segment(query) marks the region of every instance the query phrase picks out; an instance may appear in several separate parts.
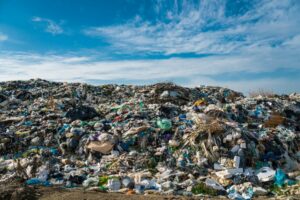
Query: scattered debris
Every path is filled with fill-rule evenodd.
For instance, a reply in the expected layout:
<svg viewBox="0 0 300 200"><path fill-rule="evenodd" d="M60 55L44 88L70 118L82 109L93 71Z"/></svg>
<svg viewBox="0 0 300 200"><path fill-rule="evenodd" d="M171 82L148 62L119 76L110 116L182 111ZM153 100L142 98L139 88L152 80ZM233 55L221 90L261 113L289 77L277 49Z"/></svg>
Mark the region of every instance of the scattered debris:
<svg viewBox="0 0 300 200"><path fill-rule="evenodd" d="M204 86L193 88L181 87L171 83L161 83L147 86L113 85L92 86L86 84L53 82L38 79L37 80L0 82L0 183L5 184L19 176L25 180L25 185L61 186L66 188L83 187L88 190L119 192L130 195L155 193L191 196L196 195L225 195L233 199L250 199L254 196L263 195L299 195L300 155L300 95L258 95L254 97L246 97L239 93L225 88ZM0 194L6 199L25 194L26 189L22 186L12 192Z"/></svg>

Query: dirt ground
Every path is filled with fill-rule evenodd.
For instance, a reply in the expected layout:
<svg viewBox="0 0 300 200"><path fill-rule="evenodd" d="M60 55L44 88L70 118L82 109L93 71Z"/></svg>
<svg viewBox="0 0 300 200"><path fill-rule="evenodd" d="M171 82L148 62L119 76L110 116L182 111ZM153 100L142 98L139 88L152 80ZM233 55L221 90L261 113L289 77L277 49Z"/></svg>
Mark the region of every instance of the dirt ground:
<svg viewBox="0 0 300 200"><path fill-rule="evenodd" d="M189 200L207 200L222 199L227 200L226 196L210 197L199 196L197 197L173 196L159 195L138 195L136 194L132 195L128 195L121 193L108 193L97 191L86 191L81 188L69 189L65 189L57 187L36 187L31 186L25 187L18 184L12 185L0 185L0 200ZM264 197L254 198L254 200L279 199L300 200L300 196L296 197L285 198L272 198Z"/></svg>
<svg viewBox="0 0 300 200"><path fill-rule="evenodd" d="M92 191L85 191L82 189L75 189L69 190L57 189L53 191L53 189L51 190L52 189L42 188L44 189L39 189L39 191L40 195L38 199L45 200L172 200L201 199L215 199L215 198L193 197L170 196L156 195L128 195L120 193L107 193ZM226 199L224 196L222 199Z"/></svg>
<svg viewBox="0 0 300 200"><path fill-rule="evenodd" d="M0 185L0 200L133 200L172 200L203 199L228 199L225 197L214 198L196 197L173 196L159 195L141 195L135 194L131 195L127 195L123 193L108 193L97 191L86 191L81 188L66 189L58 187L54 187L26 186L13 183L15 184Z"/></svg>
<svg viewBox="0 0 300 200"><path fill-rule="evenodd" d="M201 200L214 200L219 199L228 200L228 198L224 196L212 197L206 197L202 196L196 197L172 196L160 195L128 195L120 193L107 193L92 191L85 191L82 189L73 189L69 190L65 189L59 189L43 188L38 189L39 194L38 195L38 199L43 200ZM290 198L285 197L279 198L261 197L257 197L252 200L263 200L270 199L274 200L279 199L300 200L300 196L296 197L288 197Z"/></svg>

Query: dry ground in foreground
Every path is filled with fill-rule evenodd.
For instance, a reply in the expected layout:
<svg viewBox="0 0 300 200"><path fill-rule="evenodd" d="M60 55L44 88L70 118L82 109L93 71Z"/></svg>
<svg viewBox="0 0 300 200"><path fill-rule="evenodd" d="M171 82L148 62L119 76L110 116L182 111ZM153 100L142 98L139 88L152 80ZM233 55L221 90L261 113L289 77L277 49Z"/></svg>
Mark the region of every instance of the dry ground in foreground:
<svg viewBox="0 0 300 200"><path fill-rule="evenodd" d="M25 187L19 184L14 184L12 185L9 184L5 185L0 185L0 200L189 200L187 199L196 200L201 200L199 199L207 200L222 199L227 200L226 196L210 197L205 197L201 196L195 197L175 196L157 195L128 195L120 193L107 193L96 191L85 191L81 188L65 189L58 187ZM286 197L280 199L300 200L300 196L288 198ZM254 198L254 200L276 199L277 198L260 197L258 198Z"/></svg>

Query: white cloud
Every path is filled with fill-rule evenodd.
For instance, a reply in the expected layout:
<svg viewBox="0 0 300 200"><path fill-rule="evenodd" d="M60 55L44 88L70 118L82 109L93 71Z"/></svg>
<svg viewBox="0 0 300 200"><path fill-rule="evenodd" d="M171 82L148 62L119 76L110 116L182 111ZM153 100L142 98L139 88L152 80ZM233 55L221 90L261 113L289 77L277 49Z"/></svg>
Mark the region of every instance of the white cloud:
<svg viewBox="0 0 300 200"><path fill-rule="evenodd" d="M56 23L56 22L50 19L38 17L33 17L32 20L34 22L42 23L45 24L45 31L54 35L56 35L64 33L64 31L60 24Z"/></svg>
<svg viewBox="0 0 300 200"><path fill-rule="evenodd" d="M239 74L260 74L283 70L300 72L300 20L299 5L297 1L289 0L276 1L268 0L260 1L251 9L237 15L228 16L224 0L204 0L199 4L193 4L188 1L176 1L171 9L164 9L165 4L161 3L156 4L155 11L159 17L153 22L145 21L140 15L124 24L105 27L91 27L84 30L85 35L96 37L105 37L111 44L112 50L125 54L135 55L158 53L166 55L185 53L206 54L211 52L212 56L197 58L143 59L145 60L95 60L95 57L50 54L46 55L23 53L0 52L0 80L4 80L39 78L61 81L79 81L85 82L91 80L108 81L112 83L121 83L124 79L128 83L136 83L143 84L161 80L171 80L187 86L203 85L212 85L225 86L240 91L247 92L259 89L265 89L277 92L300 92L300 80L281 76L275 78L263 76L263 78L251 77L246 80L241 79L225 81L214 78L226 73ZM46 31L55 34L60 34L65 32L58 24L51 20L38 17L34 17L32 21L46 24ZM108 51L109 56L112 51Z"/></svg>
<svg viewBox="0 0 300 200"><path fill-rule="evenodd" d="M300 45L300 34L298 35L297 35L288 40L283 43L283 45L288 45L292 48L296 48L298 47L299 49Z"/></svg>
<svg viewBox="0 0 300 200"><path fill-rule="evenodd" d="M160 1L153 7L159 17L155 22L145 21L139 16L132 20L124 24L116 25L105 27L92 27L88 28L83 31L87 36L101 37L105 37L111 44L113 48L127 52L148 52L152 53L159 52L168 55L176 53L194 53L198 54L217 53L232 53L244 51L244 49L265 46L272 46L274 43L287 40L300 32L300 15L299 10L300 6L292 0L274 1L264 0L254 5L254 7L241 15L236 15L230 16L226 15L227 8L224 0L215 0L205 1L196 4L191 1L180 1L180 6L177 0L172 7L166 8Z"/></svg>
<svg viewBox="0 0 300 200"><path fill-rule="evenodd" d="M288 77L282 78L263 78L251 77L247 80L218 81L207 77L216 76L226 73L253 73L253 77L256 73L271 72L283 70L300 70L300 11L300 3L295 0L284 0L280 1L266 0L258 1L242 11L229 16L228 11L235 8L226 6L226 1L220 0L197 1L198 3L192 3L192 1L173 1L173 7L158 0L153 9L158 17L153 21L144 20L142 15L138 16L124 24L101 27L91 27L84 30L86 36L106 38L112 49L127 53L138 54L143 53L148 54L157 53L168 55L185 53L204 54L213 54L213 56L191 59L181 58L173 59L136 61L135 64L139 66L140 70L129 67L130 71L121 70L125 78L133 79L137 77L149 80L157 78L176 80L175 76L188 79L184 84L191 85L204 84L225 86L245 92L261 89L268 89L279 92L285 92L300 91L300 80L295 80ZM112 79L122 78L117 72L105 74Z"/></svg>
<svg viewBox="0 0 300 200"><path fill-rule="evenodd" d="M0 42L3 41L4 41L8 40L8 36L0 32Z"/></svg>
<svg viewBox="0 0 300 200"><path fill-rule="evenodd" d="M39 78L58 81L89 82L90 80L105 81L113 83L121 83L125 80L130 83L141 84L153 83L153 81L159 81L170 80L187 86L204 85L213 85L224 86L244 92L248 92L257 89L268 89L277 92L292 92L296 91L300 92L300 80L295 80L288 77L284 78L265 78L257 79L254 77L247 80L233 80L227 81L210 78L214 76L218 76L224 73L254 73L272 72L273 68L264 67L273 62L278 63L275 67L282 69L282 58L278 56L271 59L261 59L267 55L261 55L257 54L250 57L246 55L242 56L238 55L226 56L214 56L202 58L185 59L181 58L176 58L156 60L131 60L109 61L96 61L91 57L86 57L66 55L52 55L0 53L0 80L4 81L9 80ZM299 69L295 59L290 61L288 69Z"/></svg>
<svg viewBox="0 0 300 200"><path fill-rule="evenodd" d="M247 95L249 93L261 90L268 91L280 94L289 94L295 92L300 92L300 88L299 87L300 81L298 80L291 79L287 78L264 78L252 80L240 80L222 81L218 81L203 77L201 77L197 80L198 79L192 80L192 82L188 85L191 86L196 86L202 83L206 83L203 85L208 85L221 86L229 88L238 91L240 91Z"/></svg>

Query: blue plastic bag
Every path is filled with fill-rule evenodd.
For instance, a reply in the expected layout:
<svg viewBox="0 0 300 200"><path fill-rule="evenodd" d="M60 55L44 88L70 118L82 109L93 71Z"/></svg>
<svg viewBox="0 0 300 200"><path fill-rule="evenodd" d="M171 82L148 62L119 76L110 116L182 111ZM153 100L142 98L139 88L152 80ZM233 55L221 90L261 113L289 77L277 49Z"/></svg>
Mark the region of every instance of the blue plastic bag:
<svg viewBox="0 0 300 200"><path fill-rule="evenodd" d="M286 176L284 172L280 169L280 168L276 170L275 177L275 185L280 186L278 187L282 187L286 179Z"/></svg>

